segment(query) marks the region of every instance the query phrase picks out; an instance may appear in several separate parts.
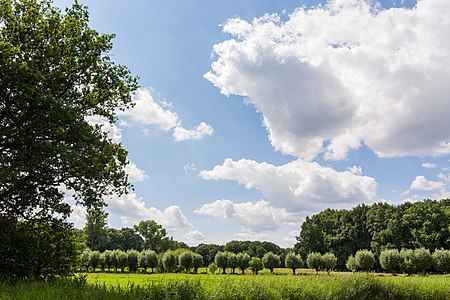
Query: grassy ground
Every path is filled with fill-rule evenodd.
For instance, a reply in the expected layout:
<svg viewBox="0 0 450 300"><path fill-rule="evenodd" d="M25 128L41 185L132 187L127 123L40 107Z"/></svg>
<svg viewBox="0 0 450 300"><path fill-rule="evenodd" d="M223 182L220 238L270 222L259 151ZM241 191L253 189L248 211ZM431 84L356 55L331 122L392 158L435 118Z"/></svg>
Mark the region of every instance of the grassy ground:
<svg viewBox="0 0 450 300"><path fill-rule="evenodd" d="M256 275L182 274L133 274L91 273L87 275L87 284L74 280L69 281L65 280L50 283L36 282L22 282L14 285L0 282L0 299L134 299L338 299L450 299L450 276L410 276L372 275L344 273L334 273L329 275L325 273L317 275L313 272L301 270L302 275L293 276L287 274L286 270L275 271L286 275L274 275L268 274Z"/></svg>

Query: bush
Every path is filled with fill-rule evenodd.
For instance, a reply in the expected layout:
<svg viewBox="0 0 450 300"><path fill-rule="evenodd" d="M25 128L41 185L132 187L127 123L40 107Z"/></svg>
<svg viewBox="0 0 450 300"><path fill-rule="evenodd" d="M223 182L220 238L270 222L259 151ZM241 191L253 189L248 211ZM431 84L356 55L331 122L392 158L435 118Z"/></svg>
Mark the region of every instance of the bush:
<svg viewBox="0 0 450 300"><path fill-rule="evenodd" d="M432 256L433 260L433 264L435 268L438 272L446 273L450 273L450 250L435 250L435 251Z"/></svg>
<svg viewBox="0 0 450 300"><path fill-rule="evenodd" d="M331 254L330 252L323 255L322 256L322 267L329 272L335 268L337 264L337 260L336 256L332 253Z"/></svg>
<svg viewBox="0 0 450 300"><path fill-rule="evenodd" d="M300 268L303 264L303 262L300 256L301 255L294 255L296 254L291 252L286 256L285 263L286 267L292 270L294 275L297 268Z"/></svg>
<svg viewBox="0 0 450 300"><path fill-rule="evenodd" d="M216 263L212 262L214 263L211 263L208 267L208 272L212 274L215 274L218 269L218 265L217 267Z"/></svg>
<svg viewBox="0 0 450 300"><path fill-rule="evenodd" d="M380 253L379 262L382 268L387 271L392 273L393 274L397 273L396 272L399 268L401 260L400 252L396 249L390 249L388 250L384 250Z"/></svg>
<svg viewBox="0 0 450 300"><path fill-rule="evenodd" d="M259 271L263 269L263 265L260 258L256 257L252 257L249 263L249 267L255 275L257 275Z"/></svg>
<svg viewBox="0 0 450 300"><path fill-rule="evenodd" d="M306 260L308 268L316 270L316 272L320 270L322 265L322 256L320 253L316 252L312 252L307 255L307 260Z"/></svg>
<svg viewBox="0 0 450 300"><path fill-rule="evenodd" d="M357 271L357 267L355 257L352 255L350 255L347 260L346 263L346 268L351 271L353 272Z"/></svg>
<svg viewBox="0 0 450 300"><path fill-rule="evenodd" d="M356 252L355 257L355 262L358 269L368 272L372 269L375 263L375 259L374 255L371 251L367 250L360 250Z"/></svg>

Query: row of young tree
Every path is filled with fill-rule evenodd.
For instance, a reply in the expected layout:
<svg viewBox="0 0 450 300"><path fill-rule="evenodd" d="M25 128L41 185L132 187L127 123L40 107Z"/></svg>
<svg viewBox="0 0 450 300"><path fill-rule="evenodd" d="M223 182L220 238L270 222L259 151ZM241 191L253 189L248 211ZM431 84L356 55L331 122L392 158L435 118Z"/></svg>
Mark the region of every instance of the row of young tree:
<svg viewBox="0 0 450 300"><path fill-rule="evenodd" d="M433 251L437 249L450 249L450 199L444 199L439 201L431 200L426 200L414 203L405 203L398 205L391 205L387 203L378 203L371 205L361 204L349 210L343 210L327 209L306 219L301 226L299 235L294 250L305 259L308 253L316 252L321 253L334 253L337 258L337 269L344 270L347 259L350 255L354 255L359 250L368 249L378 258L383 249L411 249L424 248Z"/></svg>

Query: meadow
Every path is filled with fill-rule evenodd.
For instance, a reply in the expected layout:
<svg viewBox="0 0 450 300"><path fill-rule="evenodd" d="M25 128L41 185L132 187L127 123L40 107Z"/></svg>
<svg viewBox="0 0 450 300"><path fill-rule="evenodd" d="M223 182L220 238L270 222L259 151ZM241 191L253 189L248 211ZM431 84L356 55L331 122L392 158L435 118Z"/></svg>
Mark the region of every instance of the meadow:
<svg viewBox="0 0 450 300"><path fill-rule="evenodd" d="M77 279L67 280L59 280L47 283L43 282L22 282L15 284L0 283L0 299L177 299L450 299L450 275L412 276L398 276L374 274L332 273L321 273L317 275L313 272L305 270L298 275L288 275L287 269L277 269L274 274L264 273L256 275L183 274L162 274L90 273Z"/></svg>

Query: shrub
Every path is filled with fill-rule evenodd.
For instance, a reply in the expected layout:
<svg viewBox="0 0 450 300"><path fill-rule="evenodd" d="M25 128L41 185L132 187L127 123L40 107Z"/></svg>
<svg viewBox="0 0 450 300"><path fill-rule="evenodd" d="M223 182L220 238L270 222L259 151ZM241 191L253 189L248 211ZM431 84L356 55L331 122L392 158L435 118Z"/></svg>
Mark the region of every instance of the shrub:
<svg viewBox="0 0 450 300"><path fill-rule="evenodd" d="M352 255L350 255L347 260L346 264L346 268L351 271L354 272L358 269L357 268L355 257Z"/></svg>
<svg viewBox="0 0 450 300"><path fill-rule="evenodd" d="M390 249L388 250L383 250L380 254L379 261L382 268L387 271L392 273L393 274L397 273L396 272L399 268L401 260L400 252L396 249Z"/></svg>
<svg viewBox="0 0 450 300"><path fill-rule="evenodd" d="M208 272L212 274L215 274L218 269L218 265L217 267L216 263L212 262L214 263L211 263L208 267Z"/></svg>
<svg viewBox="0 0 450 300"><path fill-rule="evenodd" d="M401 261L400 264L400 270L404 273L410 275L416 272L416 268L414 262L414 254L413 250L409 249L402 249L400 252Z"/></svg>
<svg viewBox="0 0 450 300"><path fill-rule="evenodd" d="M256 257L252 257L249 263L249 267L255 275L257 275L259 271L263 269L263 265L260 258Z"/></svg>
<svg viewBox="0 0 450 300"><path fill-rule="evenodd" d="M294 275L297 268L300 268L303 264L303 262L300 256L301 255L294 255L296 254L291 252L286 256L285 263L286 267L292 270Z"/></svg>
<svg viewBox="0 0 450 300"><path fill-rule="evenodd" d="M269 269L271 273L273 273L273 269L279 267L280 265L280 258L276 255L271 252L269 252L265 254L264 255L262 260L263 264L264 268L265 268Z"/></svg>
<svg viewBox="0 0 450 300"><path fill-rule="evenodd" d="M223 270L222 273L223 274L227 273L226 272L226 269L228 265L228 257L226 252L218 252L215 257L215 262L217 266Z"/></svg>
<svg viewBox="0 0 450 300"><path fill-rule="evenodd" d="M306 260L308 268L316 270L316 273L321 268L322 264L322 256L320 253L316 252L312 252L307 255L307 260Z"/></svg>
<svg viewBox="0 0 450 300"><path fill-rule="evenodd" d="M162 263L165 271L168 272L173 272L176 268L177 264L176 263L176 259L174 255L173 255L171 251L167 251L162 257Z"/></svg>
<svg viewBox="0 0 450 300"><path fill-rule="evenodd" d="M450 250L435 250L435 251L432 256L433 260L433 264L437 271L444 273L449 273L450 271Z"/></svg>
<svg viewBox="0 0 450 300"><path fill-rule="evenodd" d="M360 250L356 252L355 256L355 260L357 268L365 271L368 272L372 269L375 263L375 259L374 255L371 251L367 250L363 249L365 250Z"/></svg>
<svg viewBox="0 0 450 300"><path fill-rule="evenodd" d="M322 267L329 272L335 268L337 264L337 260L336 256L332 253L329 252L323 255L322 256Z"/></svg>
<svg viewBox="0 0 450 300"><path fill-rule="evenodd" d="M246 269L249 267L250 257L247 253L243 252L237 255L238 261L238 266L242 273L243 275Z"/></svg>

